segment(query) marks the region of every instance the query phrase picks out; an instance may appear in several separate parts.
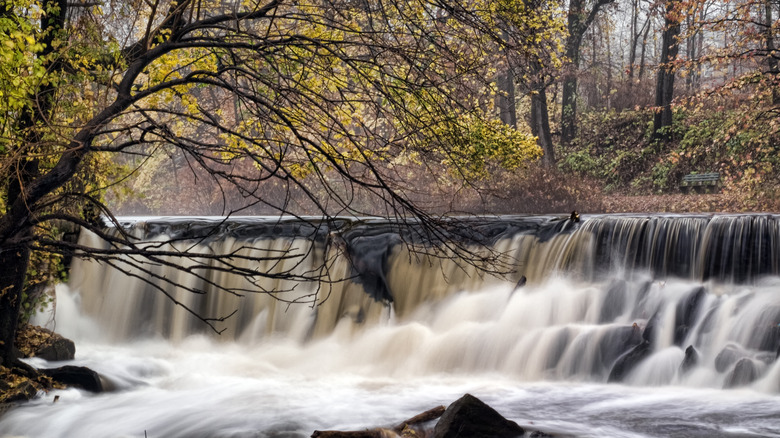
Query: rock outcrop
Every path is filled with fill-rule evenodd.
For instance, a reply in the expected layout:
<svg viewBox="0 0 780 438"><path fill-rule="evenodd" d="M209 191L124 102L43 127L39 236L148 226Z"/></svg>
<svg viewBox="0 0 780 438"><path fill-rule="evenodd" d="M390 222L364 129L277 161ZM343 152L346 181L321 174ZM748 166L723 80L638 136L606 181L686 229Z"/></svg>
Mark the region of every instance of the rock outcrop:
<svg viewBox="0 0 780 438"><path fill-rule="evenodd" d="M434 429L433 438L513 438L521 436L526 432L516 423L505 418L492 408L477 398L469 394L465 395L450 405L439 420Z"/></svg>
<svg viewBox="0 0 780 438"><path fill-rule="evenodd" d="M17 332L16 346L22 357L38 357L50 361L58 361L73 360L75 355L75 344L70 340L45 328L25 324L20 326Z"/></svg>

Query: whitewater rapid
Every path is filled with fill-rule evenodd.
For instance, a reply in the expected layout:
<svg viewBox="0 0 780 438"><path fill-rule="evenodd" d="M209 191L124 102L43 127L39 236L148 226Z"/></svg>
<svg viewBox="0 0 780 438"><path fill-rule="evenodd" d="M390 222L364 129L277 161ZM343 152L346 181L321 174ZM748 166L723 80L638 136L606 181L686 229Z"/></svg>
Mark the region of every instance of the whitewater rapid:
<svg viewBox="0 0 780 438"><path fill-rule="evenodd" d="M297 222L247 218L231 222L192 219L128 221L127 230L152 243L175 235L179 241L162 249L193 251L187 263L202 263L197 254L241 254L245 276L215 274L208 282L248 292L243 298L213 290L197 295L171 285L170 280L198 291L209 283L163 264L151 265L157 288L120 271L138 272L136 260L118 260L113 266L75 258L69 285L58 285L56 312L38 316L38 321L77 342L76 363L100 372L109 391L98 395L74 389L53 391L0 416L0 437L237 437L297 438L310 436L314 430L353 430L392 425L430 408L448 404L469 392L520 425L565 437L780 437L780 243L780 217L771 215L739 216L584 217L581 224L557 217L501 218L476 225L509 270L505 276L482 275L475 266L412 251L388 223L347 222L329 230ZM219 337L160 292L209 315L236 313L220 326L226 330ZM278 274L319 272L327 264L328 282L295 281ZM82 233L80 245L99 248L106 243L89 233ZM284 253L292 257L277 263L262 260L262 255ZM262 291L286 291L281 301ZM32 365L43 367L65 365L33 360Z"/></svg>
<svg viewBox="0 0 780 438"><path fill-rule="evenodd" d="M402 321L388 313L382 324L357 330L349 320L325 338L304 342L280 336L257 340L226 341L206 335L193 335L177 341L149 337L121 343L112 342L108 333L95 330L97 322L79 312L78 296L62 285L58 290L59 307L54 317L41 316L60 331L78 341L76 364L91 367L102 375L113 391L97 395L74 389L54 391L0 417L0 437L309 437L314 430L357 430L378 426L389 426L435 406L447 405L465 393L474 394L520 425L560 435L583 437L780 437L780 400L769 381L777 382L777 370L769 371L771 378L740 389L725 390L707 372L682 382L675 376L681 357L660 352L653 357L654 366L639 368L630 380L631 385L607 384L585 374L561 380L551 373L546 378L524 370L535 367L532 346L525 357L510 343L505 320L536 315L535 326L550 324L545 315L555 314L543 294L561 293L553 303L565 299L576 303L579 295L594 292L591 288L580 289L565 280L517 291L506 285L480 291L456 294ZM577 321L581 315L571 313L559 321ZM671 360L671 375L659 363ZM54 365L35 360L34 365Z"/></svg>

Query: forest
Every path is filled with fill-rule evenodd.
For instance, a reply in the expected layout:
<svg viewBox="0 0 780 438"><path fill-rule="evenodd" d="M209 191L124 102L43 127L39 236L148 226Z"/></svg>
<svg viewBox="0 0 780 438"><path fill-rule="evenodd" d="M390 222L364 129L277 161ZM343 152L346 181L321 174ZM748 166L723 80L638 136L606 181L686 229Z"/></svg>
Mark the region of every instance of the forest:
<svg viewBox="0 0 780 438"><path fill-rule="evenodd" d="M431 241L439 242L461 230L447 230L447 216L473 214L650 211L766 211L778 209L780 104L777 47L780 5L776 0L573 0L491 1L233 0L143 0L125 1L7 0L0 5L0 162L0 365L18 365L18 351L11 347L17 326L45 297L46 285L64 280L64 261L76 255L111 265L121 255L133 255L153 264L172 254L163 247L142 247L130 235L106 235L105 222L117 224L116 215L210 215L379 216L420 223ZM679 194L684 175L718 173L718 186L708 194ZM90 230L111 243L110 249L86 248L66 237L78 228ZM218 269L240 271L227 253L210 256L227 262Z"/></svg>

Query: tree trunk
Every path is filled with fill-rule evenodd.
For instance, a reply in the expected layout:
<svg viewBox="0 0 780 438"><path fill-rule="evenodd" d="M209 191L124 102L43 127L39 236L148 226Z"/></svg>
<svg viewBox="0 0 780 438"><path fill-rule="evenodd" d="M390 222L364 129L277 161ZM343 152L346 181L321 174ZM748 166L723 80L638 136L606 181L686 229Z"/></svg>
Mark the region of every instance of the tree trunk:
<svg viewBox="0 0 780 438"><path fill-rule="evenodd" d="M778 62L776 57L774 39L773 17L772 10L773 4L772 0L765 0L765 19L766 27L765 42L767 54L768 69L773 81L777 80L778 74ZM771 85L772 92L771 99L772 105L777 105L780 101L780 93L777 86Z"/></svg>
<svg viewBox="0 0 780 438"><path fill-rule="evenodd" d="M605 64L606 72L606 108L609 110L612 106L612 91L613 87L612 80L613 82L612 73L611 44L609 31L608 28L603 30L602 37L604 38L606 46L606 60Z"/></svg>
<svg viewBox="0 0 780 438"><path fill-rule="evenodd" d="M637 80L641 82L644 77L646 61L646 55L647 41L651 27L650 23L650 19L648 17L648 25L645 29L643 36L641 52L640 59L639 72L638 70Z"/></svg>
<svg viewBox="0 0 780 438"><path fill-rule="evenodd" d="M666 3L665 26L662 38L662 47L656 86L655 103L656 111L654 116L653 133L654 140L668 140L670 136L668 129L672 124L672 114L671 103L673 98L675 74L673 63L678 55L679 43L677 38L680 33L680 24L676 17L677 1L671 0Z"/></svg>
<svg viewBox="0 0 780 438"><path fill-rule="evenodd" d="M514 75L510 67L506 71L498 76L497 83L499 91L499 95L497 97L497 104L499 111L500 120L509 126L513 127L517 127L517 117L515 103L515 90Z"/></svg>
<svg viewBox="0 0 780 438"><path fill-rule="evenodd" d="M577 86L577 77L579 66L579 56L582 39L601 7L615 0L597 0L589 11L585 12L585 0L571 0L569 5L567 28L569 35L566 41L566 57L570 60L570 65L564 80L562 95L561 128L561 142L567 144L576 136Z"/></svg>
<svg viewBox="0 0 780 438"><path fill-rule="evenodd" d="M549 123L549 116L547 103L546 86L541 86L531 94L531 123L532 134L537 137L537 141L543 152L542 163L549 168L555 165L555 156L552 138Z"/></svg>
<svg viewBox="0 0 780 438"><path fill-rule="evenodd" d="M25 276L29 259L29 250L23 247L8 246L0 249L0 365L10 367L18 358L14 344L18 322Z"/></svg>
<svg viewBox="0 0 780 438"><path fill-rule="evenodd" d="M562 93L561 130L561 143L566 144L571 142L575 136L576 126L577 91L577 77L579 66L579 55L582 38L586 29L583 29L582 23L584 3L584 0L571 0L570 2L567 27L569 35L566 41L566 49L565 54L570 63L564 79Z"/></svg>

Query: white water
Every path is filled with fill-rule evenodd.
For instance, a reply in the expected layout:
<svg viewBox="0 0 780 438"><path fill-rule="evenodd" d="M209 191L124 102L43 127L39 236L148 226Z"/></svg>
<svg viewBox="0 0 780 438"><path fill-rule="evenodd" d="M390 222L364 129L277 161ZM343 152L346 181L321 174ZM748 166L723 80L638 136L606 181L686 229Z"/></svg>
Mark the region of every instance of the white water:
<svg viewBox="0 0 780 438"><path fill-rule="evenodd" d="M59 286L55 330L77 341L76 363L98 370L112 391L96 395L73 389L51 392L0 417L0 437L309 437L314 430L357 430L378 426L390 426L434 406L447 405L468 391L527 428L576 437L780 437L780 366L773 351L761 351L760 344L777 326L780 280L771 276L746 286L678 279L654 280L642 273L619 274L598 281L556 276L552 267L585 262L581 253L571 254L562 249L576 234L539 243L522 236L511 242L527 260L542 259L536 264L527 263L530 283L517 291L507 282L460 281L461 288L443 285L441 278L459 275L440 267L425 274L420 267L405 268L402 255L391 260L391 285L397 293L392 309L366 299L358 284L341 285L321 307L285 306L255 297L249 301L256 314L222 339L190 333L187 318L162 314L157 300L148 320L141 318L143 285L89 264L76 268L76 291ZM621 349L617 336L646 328L657 314L651 355L628 373L623 384L605 383ZM732 363L719 372L715 364L719 352L732 345L757 368L758 379L735 389L722 389L734 367ZM675 344L675 309L700 286L706 290L683 341ZM679 369L687 345L693 345L701 356L698 364L685 374ZM35 361L36 366L61 366ZM168 340L153 333L167 333Z"/></svg>
<svg viewBox="0 0 780 438"><path fill-rule="evenodd" d="M358 331L347 321L327 337L303 344L292 339L274 338L255 343L221 342L205 336L191 336L177 342L155 339L116 344L100 339L88 318L70 312L76 309L72 294L63 286L58 291L57 330L78 340L77 363L96 369L116 390L97 396L77 390L55 391L0 418L2 437L225 437L307 437L316 429L358 430L369 427L391 425L437 405L446 405L468 391L525 427L581 437L745 436L780 436L780 397L776 396L778 369L771 369L763 380L741 389L720 390L722 380L702 366L682 383L675 374L683 354L676 348L664 348L632 376L633 386L600 383L591 376L574 374L566 380L558 380L565 367L545 375L541 359L551 331L564 326L586 333L596 329L575 313L555 311L555 303L564 300L574 305L595 289L581 288L561 280L512 293L509 287L501 286L470 294L462 293L422 309L406 321L391 321ZM668 371L661 364L671 358Z"/></svg>

